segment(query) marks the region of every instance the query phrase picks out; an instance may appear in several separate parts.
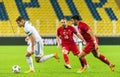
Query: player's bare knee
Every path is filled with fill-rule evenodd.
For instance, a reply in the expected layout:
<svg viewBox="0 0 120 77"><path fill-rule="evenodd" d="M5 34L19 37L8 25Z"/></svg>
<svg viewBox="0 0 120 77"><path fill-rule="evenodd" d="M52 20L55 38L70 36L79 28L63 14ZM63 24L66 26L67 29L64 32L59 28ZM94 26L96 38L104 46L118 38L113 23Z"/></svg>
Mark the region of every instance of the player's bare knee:
<svg viewBox="0 0 120 77"><path fill-rule="evenodd" d="M40 59L39 57L35 57L35 60L38 64Z"/></svg>
<svg viewBox="0 0 120 77"><path fill-rule="evenodd" d="M26 57L29 57L28 54L25 54Z"/></svg>
<svg viewBox="0 0 120 77"><path fill-rule="evenodd" d="M64 54L68 54L68 51L64 50L61 52Z"/></svg>
<svg viewBox="0 0 120 77"><path fill-rule="evenodd" d="M30 53L25 53L27 54L24 56L29 57L32 55Z"/></svg>
<svg viewBox="0 0 120 77"><path fill-rule="evenodd" d="M84 52L79 53L77 56L80 58L84 58L82 57L86 56L86 53Z"/></svg>
<svg viewBox="0 0 120 77"><path fill-rule="evenodd" d="M39 60L37 59L34 60L38 63L39 63Z"/></svg>

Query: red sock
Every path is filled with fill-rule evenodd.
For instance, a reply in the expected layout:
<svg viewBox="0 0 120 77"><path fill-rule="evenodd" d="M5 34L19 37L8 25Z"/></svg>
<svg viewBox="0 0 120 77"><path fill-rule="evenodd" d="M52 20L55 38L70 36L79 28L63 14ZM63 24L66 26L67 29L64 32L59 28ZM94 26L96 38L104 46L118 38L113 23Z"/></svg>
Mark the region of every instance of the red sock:
<svg viewBox="0 0 120 77"><path fill-rule="evenodd" d="M108 65L110 65L110 62L106 59L104 55L100 54L99 58L100 60Z"/></svg>
<svg viewBox="0 0 120 77"><path fill-rule="evenodd" d="M64 60L66 64L70 64L69 61L68 55L67 54L63 54Z"/></svg>
<svg viewBox="0 0 120 77"><path fill-rule="evenodd" d="M84 57L79 59L82 67L85 67L83 66L87 65L86 59Z"/></svg>

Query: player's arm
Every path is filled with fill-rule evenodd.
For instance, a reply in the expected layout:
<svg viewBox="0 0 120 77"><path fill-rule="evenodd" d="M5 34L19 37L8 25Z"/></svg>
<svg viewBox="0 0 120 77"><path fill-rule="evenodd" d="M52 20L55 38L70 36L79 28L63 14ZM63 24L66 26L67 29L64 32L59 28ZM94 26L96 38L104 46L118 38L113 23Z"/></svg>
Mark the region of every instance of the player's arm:
<svg viewBox="0 0 120 77"><path fill-rule="evenodd" d="M56 37L57 43L57 47L60 47L60 38L59 29L57 29Z"/></svg>
<svg viewBox="0 0 120 77"><path fill-rule="evenodd" d="M98 43L96 41L96 38L92 31L92 30L89 29L87 32L91 37L93 39L94 43Z"/></svg>
<svg viewBox="0 0 120 77"><path fill-rule="evenodd" d="M29 38L28 36L25 38L25 42L28 42Z"/></svg>
<svg viewBox="0 0 120 77"><path fill-rule="evenodd" d="M72 27L73 33L81 40L86 43L86 42L82 35L78 33L75 29L75 28Z"/></svg>
<svg viewBox="0 0 120 77"><path fill-rule="evenodd" d="M32 53L31 54L35 53L34 52L34 47L35 39L32 33L31 35L30 33L29 37L31 41L32 46L31 44L32 49Z"/></svg>
<svg viewBox="0 0 120 77"><path fill-rule="evenodd" d="M96 38L91 29L90 28L87 32L91 37L93 40L95 45L95 49L99 48L98 47L98 45L96 39Z"/></svg>
<svg viewBox="0 0 120 77"><path fill-rule="evenodd" d="M56 37L57 43L57 47L61 46L60 45L60 38L57 34Z"/></svg>
<svg viewBox="0 0 120 77"><path fill-rule="evenodd" d="M32 54L34 53L34 49L35 39L33 35L32 27L30 26L29 27L25 27L25 32L29 38L31 42L31 47L32 51L31 55ZM29 25L31 24L27 24Z"/></svg>
<svg viewBox="0 0 120 77"><path fill-rule="evenodd" d="M85 39L83 38L81 34L77 33L76 36L85 43L86 43Z"/></svg>

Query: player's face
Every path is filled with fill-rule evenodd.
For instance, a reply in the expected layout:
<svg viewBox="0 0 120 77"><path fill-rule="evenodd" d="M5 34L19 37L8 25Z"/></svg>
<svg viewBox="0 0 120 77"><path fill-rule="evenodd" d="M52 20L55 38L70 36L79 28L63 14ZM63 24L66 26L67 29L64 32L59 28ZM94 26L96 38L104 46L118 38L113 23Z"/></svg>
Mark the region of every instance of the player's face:
<svg viewBox="0 0 120 77"><path fill-rule="evenodd" d="M72 23L75 25L77 25L77 20L73 19L71 19Z"/></svg>
<svg viewBox="0 0 120 77"><path fill-rule="evenodd" d="M63 27L66 27L67 25L67 21L64 19L62 19L61 22Z"/></svg>
<svg viewBox="0 0 120 77"><path fill-rule="evenodd" d="M18 26L20 27L24 26L24 20L20 20L22 21L17 21Z"/></svg>

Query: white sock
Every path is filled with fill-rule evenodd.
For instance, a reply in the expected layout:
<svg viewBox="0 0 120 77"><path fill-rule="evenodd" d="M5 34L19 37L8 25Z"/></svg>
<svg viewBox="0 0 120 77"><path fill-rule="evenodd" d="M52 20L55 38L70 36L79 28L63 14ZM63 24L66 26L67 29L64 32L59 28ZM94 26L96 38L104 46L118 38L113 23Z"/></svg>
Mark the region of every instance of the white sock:
<svg viewBox="0 0 120 77"><path fill-rule="evenodd" d="M53 57L55 55L53 54L49 54L51 55L46 55L42 57L41 58L39 62L42 62L47 60Z"/></svg>
<svg viewBox="0 0 120 77"><path fill-rule="evenodd" d="M79 46L80 51L82 51L82 41L81 43L80 41Z"/></svg>
<svg viewBox="0 0 120 77"><path fill-rule="evenodd" d="M32 57L26 57L26 59L28 63L31 70L34 70L34 67Z"/></svg>

